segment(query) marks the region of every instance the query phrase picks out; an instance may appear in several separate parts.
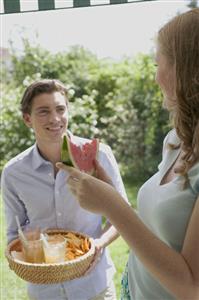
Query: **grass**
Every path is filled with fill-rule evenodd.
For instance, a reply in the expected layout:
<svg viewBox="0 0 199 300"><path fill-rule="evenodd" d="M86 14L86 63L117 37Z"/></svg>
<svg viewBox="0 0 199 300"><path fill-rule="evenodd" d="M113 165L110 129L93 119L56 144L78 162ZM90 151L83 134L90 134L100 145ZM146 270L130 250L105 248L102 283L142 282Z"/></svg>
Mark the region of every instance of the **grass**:
<svg viewBox="0 0 199 300"><path fill-rule="evenodd" d="M28 300L26 292L26 284L23 280L16 276L14 272L10 270L6 259L4 255L4 251L6 246L5 227L5 221L4 217L2 201L0 201L0 239L1 243L0 250L0 297L1 300ZM114 280L116 288L117 295L117 299L120 299L120 285L122 274L128 258L128 254L129 250L127 245L121 237L120 237L109 246L110 253L115 265L116 269L116 273L114 277ZM135 206L136 200L135 201L138 188L138 185L133 185L127 182L125 185L128 197L133 206Z"/></svg>
<svg viewBox="0 0 199 300"><path fill-rule="evenodd" d="M3 206L0 198L0 239L1 243L0 252L0 299L3 300L28 300L27 295L26 297L25 283L23 280L16 276L14 272L10 270L6 259L4 255L4 251L6 246L5 229L5 222L3 210Z"/></svg>

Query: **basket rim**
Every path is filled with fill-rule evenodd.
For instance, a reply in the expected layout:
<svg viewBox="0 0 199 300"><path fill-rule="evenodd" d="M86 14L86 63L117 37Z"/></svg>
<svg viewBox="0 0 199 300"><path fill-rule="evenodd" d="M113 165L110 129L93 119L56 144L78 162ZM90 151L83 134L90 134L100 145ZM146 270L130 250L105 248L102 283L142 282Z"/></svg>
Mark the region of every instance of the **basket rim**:
<svg viewBox="0 0 199 300"><path fill-rule="evenodd" d="M94 240L93 238L84 233L70 230L62 229L57 229L48 229L43 232L56 234L57 233L63 234L68 233L73 233L81 236L81 235L88 238L91 244L91 246L88 252L81 256L77 258L67 261L56 263L31 263L19 260L20 259L15 259L11 254L11 248L17 243L19 243L20 239L18 238L15 239L10 242L7 246L5 250L5 255L7 258L7 259L12 261L15 263L26 266L34 267L38 267L46 268L50 266L59 266L72 265L80 262L86 259L95 253L95 249Z"/></svg>

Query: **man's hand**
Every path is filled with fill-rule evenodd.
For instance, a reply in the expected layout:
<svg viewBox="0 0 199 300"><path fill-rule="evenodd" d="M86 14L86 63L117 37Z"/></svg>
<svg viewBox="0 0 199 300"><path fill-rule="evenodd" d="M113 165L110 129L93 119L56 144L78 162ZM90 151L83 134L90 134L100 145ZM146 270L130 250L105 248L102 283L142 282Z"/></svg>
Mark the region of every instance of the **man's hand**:
<svg viewBox="0 0 199 300"><path fill-rule="evenodd" d="M104 248L102 246L100 239L96 239L94 240L95 248L95 254L93 260L90 265L88 269L86 271L84 275L85 276L87 275L94 270L94 269L99 262L103 253Z"/></svg>

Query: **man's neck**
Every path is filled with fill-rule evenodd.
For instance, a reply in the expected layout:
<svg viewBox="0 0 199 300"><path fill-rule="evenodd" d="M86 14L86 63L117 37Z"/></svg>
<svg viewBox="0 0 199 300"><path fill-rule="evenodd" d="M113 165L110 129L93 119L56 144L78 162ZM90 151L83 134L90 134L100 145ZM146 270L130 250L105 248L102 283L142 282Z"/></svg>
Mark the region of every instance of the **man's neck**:
<svg viewBox="0 0 199 300"><path fill-rule="evenodd" d="M56 143L46 144L37 141L37 146L40 153L43 158L51 162L55 168L56 161L57 162L61 160L61 143Z"/></svg>

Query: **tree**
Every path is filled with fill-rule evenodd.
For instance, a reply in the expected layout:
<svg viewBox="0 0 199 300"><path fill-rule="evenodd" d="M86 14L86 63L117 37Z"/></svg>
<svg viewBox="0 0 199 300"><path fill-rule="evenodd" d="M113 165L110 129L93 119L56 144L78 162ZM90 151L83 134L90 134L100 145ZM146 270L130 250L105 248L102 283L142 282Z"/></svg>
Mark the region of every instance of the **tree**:
<svg viewBox="0 0 199 300"><path fill-rule="evenodd" d="M190 0L190 2L187 6L192 9L195 8L199 7L198 6L198 0Z"/></svg>
<svg viewBox="0 0 199 300"><path fill-rule="evenodd" d="M26 39L24 45L24 52L22 56L17 56L13 51L13 67L11 76L7 76L8 82L2 86L2 108L1 112L2 126L0 141L0 153L3 165L8 160L34 143L34 134L26 128L22 121L19 103L26 86L36 79L45 78L58 78L67 86L69 94L69 126L73 133L87 137L96 137L111 146L121 167L123 174L134 180L143 180L152 174L161 158L163 137L168 129L168 116L162 109L162 95L154 80L155 74L153 59L148 55L140 55L133 59L128 58L117 62L109 60L101 60L82 47L73 47L67 52L52 54L46 50L39 47L32 47Z"/></svg>

